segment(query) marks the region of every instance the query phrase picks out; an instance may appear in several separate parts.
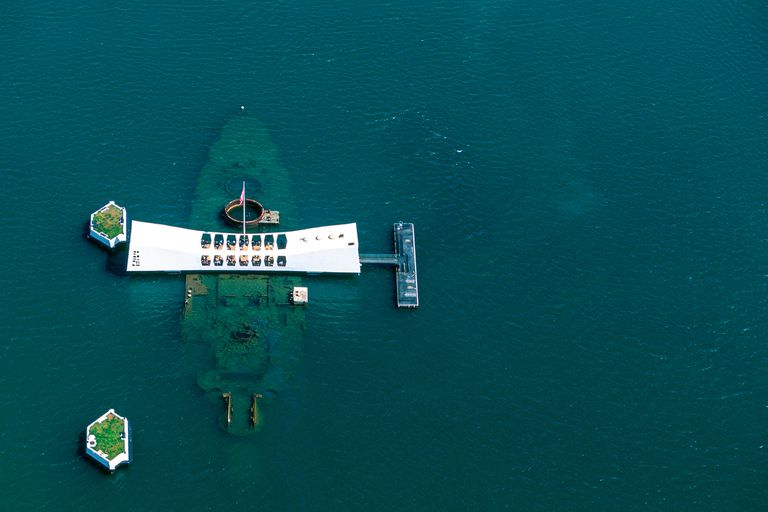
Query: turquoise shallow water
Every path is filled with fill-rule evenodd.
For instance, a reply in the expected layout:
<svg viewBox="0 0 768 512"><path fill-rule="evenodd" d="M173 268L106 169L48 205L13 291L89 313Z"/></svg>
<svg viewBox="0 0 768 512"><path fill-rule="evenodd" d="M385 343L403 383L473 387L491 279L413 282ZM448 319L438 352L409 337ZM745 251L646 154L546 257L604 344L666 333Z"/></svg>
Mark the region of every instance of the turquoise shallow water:
<svg viewBox="0 0 768 512"><path fill-rule="evenodd" d="M767 400L766 232L766 13L760 4L726 1L598 5L587 1L506 2L264 3L218 2L11 2L0 8L0 162L3 172L4 251L0 335L0 469L2 510L80 510L108 500L113 510L230 510L234 507L280 510L759 510L765 501ZM134 219L187 225L197 177L219 130L243 105L263 122L292 178L298 225L357 221L364 251L389 248L391 223L402 218L416 224L422 308L415 312L396 311L390 271L370 268L357 278L308 278L311 294L302 366L292 386L269 408L269 421L255 438L228 437L219 427L221 402L207 398L195 384L198 356L180 341L179 277L117 275L108 271L106 254L80 238L87 215L110 198L128 206ZM110 406L134 420L135 464L110 478L78 456L78 434L88 422Z"/></svg>

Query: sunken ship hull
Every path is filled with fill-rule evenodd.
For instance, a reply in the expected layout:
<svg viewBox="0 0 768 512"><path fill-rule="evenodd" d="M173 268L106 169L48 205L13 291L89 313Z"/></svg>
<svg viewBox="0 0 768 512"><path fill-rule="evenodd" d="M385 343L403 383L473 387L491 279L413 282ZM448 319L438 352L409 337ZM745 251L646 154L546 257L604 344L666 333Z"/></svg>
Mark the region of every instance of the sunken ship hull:
<svg viewBox="0 0 768 512"><path fill-rule="evenodd" d="M214 400L223 400L221 424L230 433L241 435L256 431L264 418L264 408L288 386L297 370L303 350L305 321L303 308L292 305L290 299L292 288L303 285L300 275L273 274L194 273L186 275L181 338L201 349L202 357L196 383ZM245 181L248 198L254 197L260 204L281 210L281 229L290 228L292 208L289 175L278 163L276 151L265 128L257 119L242 113L227 123L210 151L208 160L199 176L190 225L208 227L212 230L229 231L227 218L222 212L225 205L231 209L232 200L241 194L241 182ZM246 223L247 234L271 232L270 223Z"/></svg>

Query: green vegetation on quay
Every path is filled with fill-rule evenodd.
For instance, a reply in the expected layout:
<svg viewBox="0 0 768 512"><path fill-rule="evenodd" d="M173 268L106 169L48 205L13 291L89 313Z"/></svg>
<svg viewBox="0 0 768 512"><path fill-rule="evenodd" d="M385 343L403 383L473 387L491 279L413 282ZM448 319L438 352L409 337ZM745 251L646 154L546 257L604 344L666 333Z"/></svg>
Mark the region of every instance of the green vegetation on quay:
<svg viewBox="0 0 768 512"><path fill-rule="evenodd" d="M112 204L111 204L93 214L92 227L93 229L103 234L108 238L111 239L117 236L123 232L123 226L121 222L122 218L122 209Z"/></svg>
<svg viewBox="0 0 768 512"><path fill-rule="evenodd" d="M124 452L124 441L123 437L124 421L111 413L102 421L95 423L90 427L89 434L93 434L96 440L96 445L92 448L105 454L110 461L120 454Z"/></svg>

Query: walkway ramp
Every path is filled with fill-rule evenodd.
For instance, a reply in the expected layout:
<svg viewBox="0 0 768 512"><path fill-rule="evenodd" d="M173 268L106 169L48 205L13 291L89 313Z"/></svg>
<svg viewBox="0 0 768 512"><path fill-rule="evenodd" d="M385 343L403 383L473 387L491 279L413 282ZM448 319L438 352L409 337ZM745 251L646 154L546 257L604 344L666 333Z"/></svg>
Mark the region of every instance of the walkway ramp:
<svg viewBox="0 0 768 512"><path fill-rule="evenodd" d="M398 259L396 254L360 254L360 260L361 264L382 265L386 265L393 266L398 264Z"/></svg>

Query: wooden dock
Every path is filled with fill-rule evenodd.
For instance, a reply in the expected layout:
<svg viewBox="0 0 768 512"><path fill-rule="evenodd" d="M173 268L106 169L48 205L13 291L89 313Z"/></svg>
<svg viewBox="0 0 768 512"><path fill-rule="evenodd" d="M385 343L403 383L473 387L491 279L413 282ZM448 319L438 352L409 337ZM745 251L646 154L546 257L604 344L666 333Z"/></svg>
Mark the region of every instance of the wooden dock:
<svg viewBox="0 0 768 512"><path fill-rule="evenodd" d="M396 266L395 272L397 296L397 307L402 308L417 308L419 305L414 227L412 223L399 222L394 224L393 230L395 254L360 254L360 264Z"/></svg>

